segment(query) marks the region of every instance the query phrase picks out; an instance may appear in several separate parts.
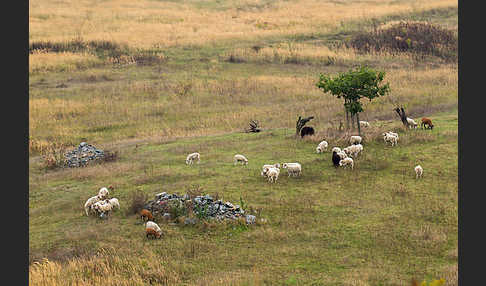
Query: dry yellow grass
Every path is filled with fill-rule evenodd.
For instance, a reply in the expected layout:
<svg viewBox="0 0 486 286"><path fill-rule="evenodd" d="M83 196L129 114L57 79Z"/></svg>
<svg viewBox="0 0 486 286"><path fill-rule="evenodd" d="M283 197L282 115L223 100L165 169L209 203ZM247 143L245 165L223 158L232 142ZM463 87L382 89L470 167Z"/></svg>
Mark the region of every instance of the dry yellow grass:
<svg viewBox="0 0 486 286"><path fill-rule="evenodd" d="M103 64L102 60L95 56L87 53L76 53L66 52L56 53L40 52L36 52L29 55L29 73L38 72L60 71L67 72L94 67L98 65Z"/></svg>
<svg viewBox="0 0 486 286"><path fill-rule="evenodd" d="M204 7L202 1L199 6L183 3L142 0L134 2L125 0L100 1L58 1L34 0L29 2L29 41L43 40L58 41L66 41L78 36L88 40L108 40L120 43L126 43L133 47L165 47L181 45L199 45L223 40L238 39L255 39L277 35L289 35L311 33L316 31L327 32L340 25L341 21L377 17L391 13L410 12L434 8L457 6L457 0L407 1L377 0L362 2L345 2L308 0L279 2L272 2L268 5L264 5L263 1L245 0L230 2L223 6L223 11L211 6Z"/></svg>

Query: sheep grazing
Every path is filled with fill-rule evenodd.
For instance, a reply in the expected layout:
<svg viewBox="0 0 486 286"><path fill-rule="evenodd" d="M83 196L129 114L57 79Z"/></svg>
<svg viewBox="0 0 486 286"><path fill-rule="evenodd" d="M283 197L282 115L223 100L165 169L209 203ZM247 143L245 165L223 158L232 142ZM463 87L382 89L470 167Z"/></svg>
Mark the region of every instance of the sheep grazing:
<svg viewBox="0 0 486 286"><path fill-rule="evenodd" d="M234 165L235 165L239 162L240 162L244 165L248 165L248 159L244 156L240 154L236 154L234 157Z"/></svg>
<svg viewBox="0 0 486 286"><path fill-rule="evenodd" d="M352 145L345 148L343 150L346 154L354 158L359 155L362 150L363 150L363 146L360 144L356 144L358 145Z"/></svg>
<svg viewBox="0 0 486 286"><path fill-rule="evenodd" d="M331 151L331 152L335 152L338 153L342 151L339 147L333 147Z"/></svg>
<svg viewBox="0 0 486 286"><path fill-rule="evenodd" d="M339 165L339 161L340 163L341 158L338 154L338 152L334 151L333 150L332 160L334 167L338 167Z"/></svg>
<svg viewBox="0 0 486 286"><path fill-rule="evenodd" d="M85 203L84 208L87 216L89 216L89 211L91 210L91 206L96 203L102 200L99 195L97 195L88 199Z"/></svg>
<svg viewBox="0 0 486 286"><path fill-rule="evenodd" d="M307 135L314 135L315 132L313 127L307 126L306 126L302 128L300 132L301 138L302 138Z"/></svg>
<svg viewBox="0 0 486 286"><path fill-rule="evenodd" d="M422 177L423 172L423 168L419 165L418 165L414 168L416 175L416 179L420 178L421 177Z"/></svg>
<svg viewBox="0 0 486 286"><path fill-rule="evenodd" d="M291 174L293 176L300 176L302 170L301 165L302 164L296 163L284 163L282 166L282 168L287 169L290 178Z"/></svg>
<svg viewBox="0 0 486 286"><path fill-rule="evenodd" d="M146 209L142 209L140 213L140 214L142 221L151 221L153 220L153 216L151 212L150 211Z"/></svg>
<svg viewBox="0 0 486 286"><path fill-rule="evenodd" d="M352 158L348 157L343 159L339 162L339 165L344 167L345 169L345 167L350 165L352 170L354 167L354 162Z"/></svg>
<svg viewBox="0 0 486 286"><path fill-rule="evenodd" d="M328 142L324 141L321 141L316 148L316 153L322 153L323 151L327 151L328 146Z"/></svg>
<svg viewBox="0 0 486 286"><path fill-rule="evenodd" d="M370 126L369 122L365 121L359 121L360 127L370 127Z"/></svg>
<svg viewBox="0 0 486 286"><path fill-rule="evenodd" d="M113 207L113 209L120 209L120 207L119 200L116 198L112 198L108 200L108 204L109 202Z"/></svg>
<svg viewBox="0 0 486 286"><path fill-rule="evenodd" d="M279 163L275 163L277 164L269 165L270 164L263 165L261 175L265 177L268 175L266 174L268 170L268 169L272 168L276 168L280 169L280 167L281 167Z"/></svg>
<svg viewBox="0 0 486 286"><path fill-rule="evenodd" d="M162 235L162 231L158 225L155 222L151 221L147 221L146 224L146 237L149 238L149 237L156 238L160 238Z"/></svg>
<svg viewBox="0 0 486 286"><path fill-rule="evenodd" d="M350 144L360 144L362 141L362 137L360 136L351 136L349 142L350 140Z"/></svg>
<svg viewBox="0 0 486 286"><path fill-rule="evenodd" d="M273 167L269 168L265 168L264 172L268 178L269 182L275 183L277 181L280 171L280 169L278 168Z"/></svg>
<svg viewBox="0 0 486 286"><path fill-rule="evenodd" d="M422 130L425 126L426 130L428 128L433 129L434 125L432 123L431 119L425 117L421 119L422 123L421 124Z"/></svg>
<svg viewBox="0 0 486 286"><path fill-rule="evenodd" d="M392 147L393 146L394 146L398 144L398 137L394 136L390 134L385 134L384 139L384 141L385 143L390 142Z"/></svg>
<svg viewBox="0 0 486 286"><path fill-rule="evenodd" d="M200 161L200 154L196 152L194 153L192 153L187 156L186 160L186 164L191 165L195 162L193 161L197 161L198 165Z"/></svg>
<svg viewBox="0 0 486 286"><path fill-rule="evenodd" d="M406 119L409 125L409 128L412 128L416 129L417 127L417 123L411 118L407 117Z"/></svg>
<svg viewBox="0 0 486 286"><path fill-rule="evenodd" d="M385 144L388 142L392 143L391 144L391 146L397 145L399 139L398 134L390 131L391 132L386 132L382 134L384 136L384 140Z"/></svg>

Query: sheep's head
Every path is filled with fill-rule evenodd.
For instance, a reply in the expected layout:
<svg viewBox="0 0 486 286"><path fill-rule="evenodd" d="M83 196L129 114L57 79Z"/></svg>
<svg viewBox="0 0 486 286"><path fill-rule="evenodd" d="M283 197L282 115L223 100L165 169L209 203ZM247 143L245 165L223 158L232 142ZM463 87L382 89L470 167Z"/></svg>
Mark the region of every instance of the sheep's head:
<svg viewBox="0 0 486 286"><path fill-rule="evenodd" d="M274 166L277 168L280 168L281 167L280 163L276 163Z"/></svg>
<svg viewBox="0 0 486 286"><path fill-rule="evenodd" d="M288 166L287 162L286 164L285 162L282 166L282 168L286 169Z"/></svg>

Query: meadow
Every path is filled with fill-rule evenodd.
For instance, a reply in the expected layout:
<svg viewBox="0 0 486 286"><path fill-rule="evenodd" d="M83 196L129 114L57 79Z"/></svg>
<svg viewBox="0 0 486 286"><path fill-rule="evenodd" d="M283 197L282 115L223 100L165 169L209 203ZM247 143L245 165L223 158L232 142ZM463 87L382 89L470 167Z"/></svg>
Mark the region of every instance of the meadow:
<svg viewBox="0 0 486 286"><path fill-rule="evenodd" d="M411 280L446 279L446 285L457 285L458 178L457 161L457 111L458 89L457 61L434 56L386 51L363 53L345 44L357 34L398 21L426 21L457 33L457 1L278 1L264 0L110 1L65 1L29 0L29 43L29 277L31 285L225 285L409 285ZM330 153L316 154L314 149L323 137L333 146L347 146L343 139L356 131L337 132L338 126L344 118L342 101L322 93L315 87L319 73L337 74L363 64L385 71L391 94L365 103L360 119L370 121L372 128L363 130L366 148L353 171L333 168ZM195 190L248 206L248 211L267 221L254 224L205 222L192 226L159 223L165 233L162 240L147 241L137 215L129 212L131 194L138 189L152 199L157 192L182 193ZM52 152L75 148L82 140L118 154L117 160L77 169L46 168L44 158ZM105 221L84 215L83 203L102 186L115 185L113 196L119 198L122 208ZM303 176L289 179L283 170L276 184L269 184L260 175L261 164L291 161L303 164ZM403 106L412 118L431 117L436 127L432 130L404 130L393 107ZM299 115L316 117L309 124L318 130L315 137L302 139L294 137L296 121ZM398 147L385 146L380 134L388 129L401 133ZM264 132L252 134L242 132L252 118L260 121ZM186 154L197 151L201 153L201 164L190 167L184 164ZM250 161L248 167L232 165L233 154L245 154ZM424 168L424 178L416 181L413 167L420 163Z"/></svg>

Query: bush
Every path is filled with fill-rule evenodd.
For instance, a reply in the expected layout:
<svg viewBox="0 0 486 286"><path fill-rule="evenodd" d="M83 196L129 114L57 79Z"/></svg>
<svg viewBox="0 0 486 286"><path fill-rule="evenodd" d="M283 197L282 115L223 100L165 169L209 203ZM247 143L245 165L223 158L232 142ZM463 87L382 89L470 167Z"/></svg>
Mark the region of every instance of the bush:
<svg viewBox="0 0 486 286"><path fill-rule="evenodd" d="M423 56L428 55L436 56L449 61L453 61L457 60L458 39L455 33L442 27L425 22L412 22L400 21L402 22L389 24L383 27L370 32L362 32L354 36L347 45L362 52L388 52L392 53L403 52L409 52Z"/></svg>
<svg viewBox="0 0 486 286"><path fill-rule="evenodd" d="M127 212L130 214L138 214L143 208L148 198L148 196L140 190L135 190L137 191L132 191L131 196L131 202Z"/></svg>

